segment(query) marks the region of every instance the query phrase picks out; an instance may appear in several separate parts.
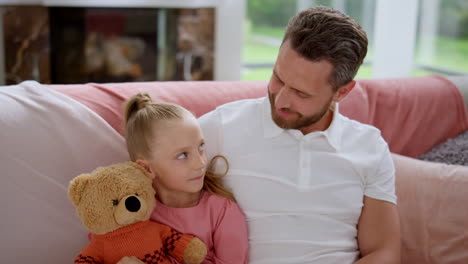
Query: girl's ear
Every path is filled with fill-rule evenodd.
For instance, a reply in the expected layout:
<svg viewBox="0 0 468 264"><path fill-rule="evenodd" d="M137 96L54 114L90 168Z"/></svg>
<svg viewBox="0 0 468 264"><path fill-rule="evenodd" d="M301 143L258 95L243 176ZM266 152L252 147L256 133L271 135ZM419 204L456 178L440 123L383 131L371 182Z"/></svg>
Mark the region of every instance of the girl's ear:
<svg viewBox="0 0 468 264"><path fill-rule="evenodd" d="M138 159L137 158L136 163L139 165L143 168L144 168L147 173L152 176L153 179L154 177L154 175L152 171L150 166L149 165L148 161L147 161L143 159Z"/></svg>

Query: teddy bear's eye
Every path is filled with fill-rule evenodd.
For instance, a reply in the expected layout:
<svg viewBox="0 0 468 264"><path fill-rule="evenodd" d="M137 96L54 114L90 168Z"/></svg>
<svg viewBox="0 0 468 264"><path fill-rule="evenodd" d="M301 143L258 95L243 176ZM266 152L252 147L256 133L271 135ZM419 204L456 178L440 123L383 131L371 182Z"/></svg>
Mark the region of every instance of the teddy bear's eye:
<svg viewBox="0 0 468 264"><path fill-rule="evenodd" d="M139 196L138 193L135 193L135 196Z"/></svg>
<svg viewBox="0 0 468 264"><path fill-rule="evenodd" d="M114 206L118 205L118 201L119 200L115 199L113 200L112 201L112 202Z"/></svg>

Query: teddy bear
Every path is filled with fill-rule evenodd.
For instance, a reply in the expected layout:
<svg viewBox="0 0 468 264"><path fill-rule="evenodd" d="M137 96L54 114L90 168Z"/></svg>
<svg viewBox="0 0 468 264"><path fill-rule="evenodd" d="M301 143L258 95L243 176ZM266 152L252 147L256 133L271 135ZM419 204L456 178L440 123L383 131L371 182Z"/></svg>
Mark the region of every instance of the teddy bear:
<svg viewBox="0 0 468 264"><path fill-rule="evenodd" d="M156 204L155 192L152 186L152 178L141 166L133 162L126 162L103 167L99 167L89 174L82 174L74 178L70 183L68 190L68 195L76 210L83 224L90 232L90 242L84 247L76 258L74 263L115 263L125 256L135 256L144 263L171 263L169 256L182 263L197 264L203 261L207 253L206 245L198 238L188 234L183 234L166 225L155 222L149 220Z"/></svg>

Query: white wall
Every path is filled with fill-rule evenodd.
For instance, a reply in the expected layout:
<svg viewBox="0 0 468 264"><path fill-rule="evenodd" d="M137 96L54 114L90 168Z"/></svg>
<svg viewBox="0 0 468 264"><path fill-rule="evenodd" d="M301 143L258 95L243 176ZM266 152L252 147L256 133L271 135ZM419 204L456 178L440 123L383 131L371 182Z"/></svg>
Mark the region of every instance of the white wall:
<svg viewBox="0 0 468 264"><path fill-rule="evenodd" d="M241 76L242 60L243 34L243 27L245 18L246 0L224 0L218 5L216 11L215 34L215 65L214 80L240 80Z"/></svg>
<svg viewBox="0 0 468 264"><path fill-rule="evenodd" d="M403 77L410 76L413 66L414 51L417 29L418 0L377 0L375 17L374 40L374 54L372 74L373 78Z"/></svg>

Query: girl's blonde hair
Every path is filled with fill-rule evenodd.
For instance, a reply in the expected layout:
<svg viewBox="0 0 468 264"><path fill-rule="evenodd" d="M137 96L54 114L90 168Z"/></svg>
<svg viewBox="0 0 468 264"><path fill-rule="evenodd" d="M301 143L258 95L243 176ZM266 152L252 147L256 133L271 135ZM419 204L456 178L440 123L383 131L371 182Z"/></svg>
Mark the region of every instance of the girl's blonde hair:
<svg viewBox="0 0 468 264"><path fill-rule="evenodd" d="M150 157L152 144L154 135L153 131L161 121L176 120L181 120L189 116L193 117L193 114L184 108L178 105L169 103L155 103L147 93L138 93L130 98L126 103L124 112L125 122L125 138L129 155L131 160L135 161L140 158L146 158ZM208 165L204 181L203 189L210 192L217 194L232 200L235 200L232 192L225 188L222 183L221 178L227 174L229 165L227 159L223 156L219 155L212 158ZM215 160L222 159L226 164L226 169L224 173L217 173L214 168Z"/></svg>

